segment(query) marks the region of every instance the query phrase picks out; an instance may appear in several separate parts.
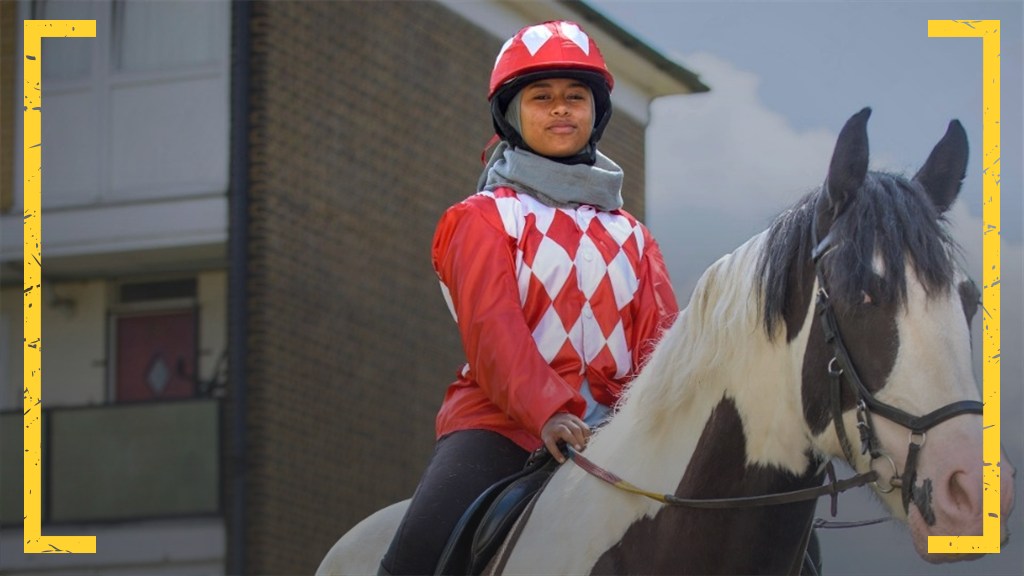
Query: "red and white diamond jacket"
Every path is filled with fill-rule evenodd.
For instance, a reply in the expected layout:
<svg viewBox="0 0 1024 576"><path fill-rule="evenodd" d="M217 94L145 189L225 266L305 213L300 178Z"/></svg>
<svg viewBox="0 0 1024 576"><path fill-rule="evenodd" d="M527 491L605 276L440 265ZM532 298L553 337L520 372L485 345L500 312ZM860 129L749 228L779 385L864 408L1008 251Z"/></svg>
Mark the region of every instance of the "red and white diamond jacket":
<svg viewBox="0 0 1024 576"><path fill-rule="evenodd" d="M464 429L485 429L500 433L529 451L541 447L540 432L547 420L557 412L569 412L582 418L587 404L579 389L586 378L597 401L612 407L679 310L660 250L646 228L623 209L607 213L585 205L574 210L552 208L506 187L480 193L450 208L439 221L431 253L443 292L460 331L467 362L459 371L457 380L449 386L436 422L437 437Z"/></svg>

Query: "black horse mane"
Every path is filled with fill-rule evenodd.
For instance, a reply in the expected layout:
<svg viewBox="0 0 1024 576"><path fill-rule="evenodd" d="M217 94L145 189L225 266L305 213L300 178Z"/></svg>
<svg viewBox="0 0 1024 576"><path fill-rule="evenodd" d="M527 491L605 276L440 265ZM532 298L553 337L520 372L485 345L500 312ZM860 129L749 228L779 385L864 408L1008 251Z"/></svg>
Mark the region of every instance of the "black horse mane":
<svg viewBox="0 0 1024 576"><path fill-rule="evenodd" d="M866 292L877 306L902 305L907 298L906 267L908 262L930 295L947 289L955 271L954 255L961 251L944 227L945 220L921 185L898 175L869 171L863 185L841 210L832 227L833 248L823 259L830 297L838 310L847 310L863 301ZM768 334L773 335L779 322L784 322L793 282L810 263L812 245L811 230L814 211L820 202L828 203L823 187L806 196L774 220L767 232L766 242L758 263L759 290L763 305L763 323ZM880 277L873 269L873 259L877 252L884 262L884 275Z"/></svg>

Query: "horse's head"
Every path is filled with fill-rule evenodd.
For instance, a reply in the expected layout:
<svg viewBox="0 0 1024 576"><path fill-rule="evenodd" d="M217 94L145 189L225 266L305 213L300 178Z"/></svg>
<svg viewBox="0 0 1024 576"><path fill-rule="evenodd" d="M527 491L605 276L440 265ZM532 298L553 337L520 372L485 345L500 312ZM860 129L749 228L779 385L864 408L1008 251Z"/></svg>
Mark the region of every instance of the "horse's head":
<svg viewBox="0 0 1024 576"><path fill-rule="evenodd" d="M964 128L955 120L914 178L868 171L867 123L869 108L851 117L840 133L824 187L807 198L771 230L765 275L767 299L764 320L770 335L785 325L788 342L803 347L802 390L804 414L818 454L845 459L859 471L876 470L880 477L874 488L894 516L908 520L917 552L932 563L961 559L951 554L927 554L927 536L982 534L983 467L998 464L982 460L981 402L971 363L970 323L979 306L980 292L955 262L959 251L944 228L943 216L958 195L966 167L968 147ZM1012 503L1012 467L1003 459L1003 522L1004 528Z"/></svg>

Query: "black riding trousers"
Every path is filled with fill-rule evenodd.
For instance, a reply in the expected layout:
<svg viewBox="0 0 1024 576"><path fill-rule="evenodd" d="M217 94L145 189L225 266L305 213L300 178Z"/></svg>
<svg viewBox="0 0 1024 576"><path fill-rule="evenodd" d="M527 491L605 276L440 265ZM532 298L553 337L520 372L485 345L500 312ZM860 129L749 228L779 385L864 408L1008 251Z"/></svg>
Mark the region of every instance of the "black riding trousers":
<svg viewBox="0 0 1024 576"><path fill-rule="evenodd" d="M530 456L528 452L500 434L483 430L466 430L448 434L437 441L433 454L413 496L408 509L382 562L383 567L393 576L425 576L433 573L451 533L463 514L477 497L496 482L521 470Z"/></svg>

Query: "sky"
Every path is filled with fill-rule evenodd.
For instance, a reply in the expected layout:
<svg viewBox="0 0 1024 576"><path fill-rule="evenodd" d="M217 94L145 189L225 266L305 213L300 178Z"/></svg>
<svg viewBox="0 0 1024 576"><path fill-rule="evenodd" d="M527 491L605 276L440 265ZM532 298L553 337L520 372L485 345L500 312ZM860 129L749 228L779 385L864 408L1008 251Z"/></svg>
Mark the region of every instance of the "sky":
<svg viewBox="0 0 1024 576"><path fill-rule="evenodd" d="M666 55L698 74L712 89L706 94L664 97L653 102L647 140L647 222L664 252L681 304L686 302L700 274L713 262L768 226L773 217L823 181L838 131L849 117L867 105L873 110L868 127L872 168L913 175L954 118L963 122L972 148L967 178L951 214L951 226L966 255L966 269L980 286L982 278L982 177L998 171L1001 214L1001 439L1014 465L1023 467L1022 442L1022 283L1024 209L1021 170L1022 3L1014 1L956 2L899 1L881 2L794 1L784 2L657 2L590 0L589 4ZM917 557L905 528L890 523L868 528L821 531L825 574L1024 574L1024 513L1019 506L1012 520L1013 543L1001 552L970 563L931 565ZM985 158L982 149L982 48L980 39L927 37L927 20L1001 20L1001 158ZM839 519L864 519L885 514L881 505L862 488L839 498ZM977 318L973 327L977 379L981 383L981 322ZM821 501L817 516L828 517L827 502Z"/></svg>

